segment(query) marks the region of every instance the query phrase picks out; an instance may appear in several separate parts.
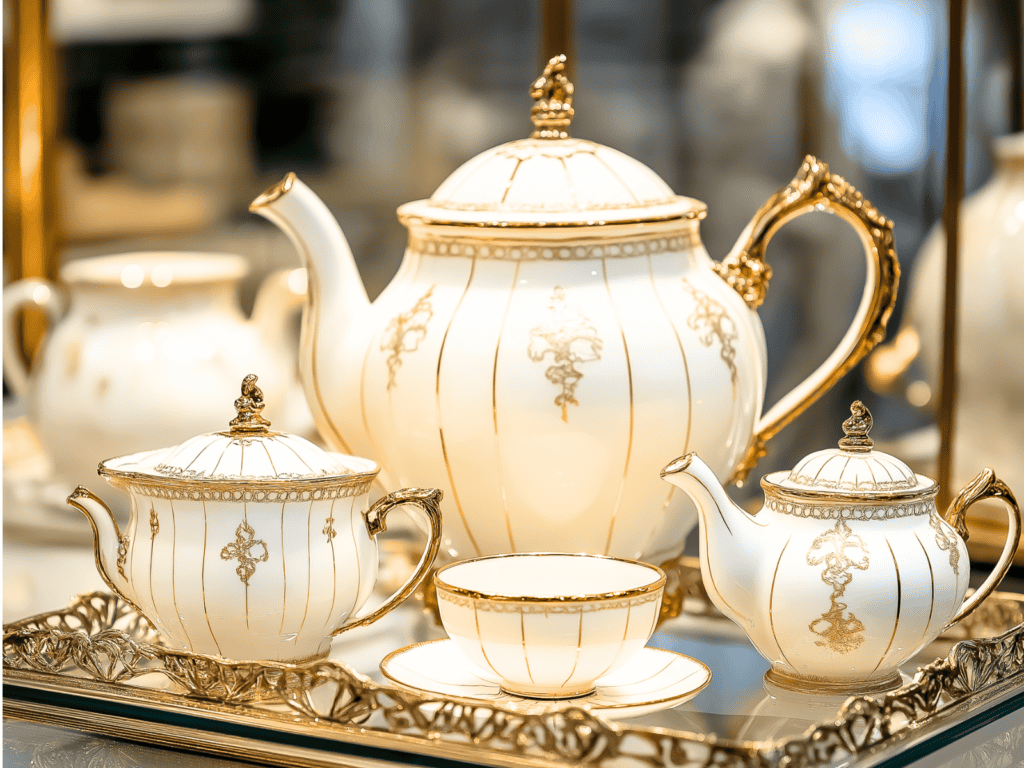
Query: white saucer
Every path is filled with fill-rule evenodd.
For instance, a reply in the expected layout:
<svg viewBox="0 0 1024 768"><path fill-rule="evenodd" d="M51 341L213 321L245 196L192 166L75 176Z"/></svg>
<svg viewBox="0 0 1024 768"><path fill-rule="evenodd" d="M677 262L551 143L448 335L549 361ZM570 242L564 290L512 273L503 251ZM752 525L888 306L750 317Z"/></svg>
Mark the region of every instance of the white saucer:
<svg viewBox="0 0 1024 768"><path fill-rule="evenodd" d="M711 682L712 671L701 662L676 652L646 647L619 670L597 681L596 691L589 695L570 699L550 700L527 699L502 692L498 677L473 665L449 638L415 644L392 652L381 661L380 668L385 677L401 687L428 694L440 694L502 705L527 714L542 714L571 706L587 705L612 719L635 717L676 706L692 698Z"/></svg>

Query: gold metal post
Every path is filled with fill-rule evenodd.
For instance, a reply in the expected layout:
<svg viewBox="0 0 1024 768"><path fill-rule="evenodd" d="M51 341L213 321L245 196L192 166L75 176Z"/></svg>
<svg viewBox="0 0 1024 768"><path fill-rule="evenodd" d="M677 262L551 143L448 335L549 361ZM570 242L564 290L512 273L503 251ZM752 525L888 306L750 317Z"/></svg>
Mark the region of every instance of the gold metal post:
<svg viewBox="0 0 1024 768"><path fill-rule="evenodd" d="M540 31L541 35L540 54L540 66L544 67L551 59L561 54L565 54L567 58L565 74L569 80L574 80L575 52L574 46L575 36L573 5L572 0L543 0L540 4Z"/></svg>
<svg viewBox="0 0 1024 768"><path fill-rule="evenodd" d="M938 502L940 510L948 506L952 487L953 449L957 380L958 263L959 255L959 211L964 185L964 89L962 60L966 9L965 0L949 0L949 53L946 176L943 219L946 239L946 257L942 339L943 343L938 411L937 417L941 440L938 467L940 489Z"/></svg>
<svg viewBox="0 0 1024 768"><path fill-rule="evenodd" d="M56 118L55 70L52 46L47 33L47 0L19 0L9 5L11 31L5 46L4 87L4 254L12 280L28 277L55 278L57 261L54 221L54 190ZM41 312L28 312L23 322L22 331L24 350L31 357L45 327L45 319Z"/></svg>

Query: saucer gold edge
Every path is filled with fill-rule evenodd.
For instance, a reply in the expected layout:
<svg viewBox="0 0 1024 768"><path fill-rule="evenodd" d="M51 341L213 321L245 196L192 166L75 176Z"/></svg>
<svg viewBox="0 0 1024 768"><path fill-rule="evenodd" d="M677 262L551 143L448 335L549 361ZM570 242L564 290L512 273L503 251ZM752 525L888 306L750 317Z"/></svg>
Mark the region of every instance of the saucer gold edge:
<svg viewBox="0 0 1024 768"><path fill-rule="evenodd" d="M598 695L598 691L579 697L542 699L530 697L524 697L509 693L502 688L498 682L492 683L498 691L498 695L513 696L518 700L525 702L555 706L561 703L568 707L584 706L597 710L616 710L654 706L678 700L682 703L695 697L709 685L713 678L713 672L705 663L689 655L667 649L652 647L646 647L639 652L652 651L664 653L694 662L706 671L706 678L701 685L685 693L655 700L632 703L597 703L589 699ZM470 701L500 702L500 699L487 699L475 696L463 696L453 697L423 688L410 685L399 680L387 671L386 665L396 657L413 649L433 644L451 642L450 638L439 638L408 645L388 653L380 662L379 669L385 678L401 688L435 697L457 698Z"/></svg>

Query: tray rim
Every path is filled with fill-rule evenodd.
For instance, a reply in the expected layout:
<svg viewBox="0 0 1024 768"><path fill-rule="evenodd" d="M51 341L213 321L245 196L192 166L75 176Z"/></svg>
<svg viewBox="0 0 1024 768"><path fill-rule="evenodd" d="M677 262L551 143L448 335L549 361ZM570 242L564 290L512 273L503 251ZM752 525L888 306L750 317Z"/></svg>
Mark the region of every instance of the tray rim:
<svg viewBox="0 0 1024 768"><path fill-rule="evenodd" d="M707 752L706 759L726 756L740 764L790 767L828 764L841 754L870 762L893 746L904 745L950 726L949 721L1024 693L1024 595L998 592L985 602L993 614L1019 621L996 637L961 640L946 655L919 669L910 684L879 698L851 697L835 722L814 726L800 736L763 742L725 740L689 732L610 722L584 706L568 705L553 715L528 716L503 706L440 696L425 696L372 681L336 661L311 662L303 665L234 662L189 654L137 641L134 645L175 670L213 669L215 675L258 674L265 691L277 691L278 703L286 701L284 680L291 674L308 681L310 675L330 673L371 702L369 714L392 703L412 714L439 707L437 716L427 716L412 734L323 718L314 726L310 714L294 707L285 714L272 713L244 703L234 703L221 691L221 702L191 698L176 692L141 688L120 682L71 676L67 673L19 668L16 659L24 661L47 642L77 643L87 654L79 658L88 662L100 635L58 631L48 624L87 609L115 621L127 619L145 632L144 620L114 596L99 592L81 596L66 609L44 613L4 626L4 684L5 717L67 726L69 708L31 706L8 695L7 686L121 701L166 711L182 710L208 719L243 721L251 717L265 725L272 720L277 730L294 727L339 740L422 757L493 766L547 766L574 763L585 757L594 765L636 755L622 750L622 743L634 736L664 758L666 747ZM486 739L467 738L466 717L485 716L513 734L540 728L557 742L569 739L573 744L526 745L542 751L528 754L514 747L489 745ZM158 743L153 732L137 733L120 724L118 737ZM105 648L123 651L128 634L104 635ZM894 727L892 715L913 712L905 726ZM177 680L164 669L146 668L132 676L157 672ZM684 757L677 765L700 764L706 761ZM94 716L81 729L99 731ZM212 752L209 742L194 748ZM318 764L330 764L324 752ZM308 722L295 724L304 713ZM590 729L581 741L581 728Z"/></svg>

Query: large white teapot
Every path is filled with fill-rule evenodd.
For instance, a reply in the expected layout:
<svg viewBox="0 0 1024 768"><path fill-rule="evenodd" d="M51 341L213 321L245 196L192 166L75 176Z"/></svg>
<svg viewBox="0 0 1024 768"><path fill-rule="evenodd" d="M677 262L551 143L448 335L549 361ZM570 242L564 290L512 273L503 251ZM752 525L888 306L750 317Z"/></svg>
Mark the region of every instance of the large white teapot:
<svg viewBox="0 0 1024 768"><path fill-rule="evenodd" d="M398 274L377 300L370 305L344 236L323 202L292 174L260 196L250 208L287 232L310 270L310 295L304 318L301 369L308 401L323 437L338 449L377 457L384 465L385 483L440 484L446 492L445 531L451 554L462 557L521 551L577 551L657 561L678 554L697 516L691 504L658 483L663 455L698 449L719 478L744 477L765 449L765 443L856 363L883 336L899 277L890 222L824 164L808 157L796 178L762 207L723 263L713 263L700 242L699 225L707 206L676 194L650 169L611 148L568 137L573 92L559 56L532 87L534 135L482 153L452 174L430 198L399 207L398 216L409 229L409 243ZM761 415L766 378L766 341L755 311L765 296L771 271L761 257L769 239L787 220L811 210L835 211L861 234L868 260L867 283L854 323L828 361L765 415Z"/></svg>
<svg viewBox="0 0 1024 768"><path fill-rule="evenodd" d="M853 403L838 449L821 450L802 459L792 471L771 473L762 480L766 505L753 515L732 503L706 463L691 453L665 467L662 476L693 499L700 510L700 562L705 589L717 607L739 625L772 666L765 678L784 688L833 692L871 692L900 685L899 667L946 629L967 616L996 588L1010 566L1020 538L1020 511L1011 490L987 468L957 495L943 519L936 507L937 483L914 473L899 459L873 450L870 412L859 402ZM965 516L969 507L982 499L996 499L1005 505L1009 522L1004 549L990 576L965 602L970 577Z"/></svg>

